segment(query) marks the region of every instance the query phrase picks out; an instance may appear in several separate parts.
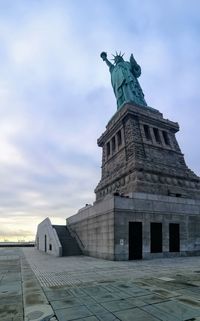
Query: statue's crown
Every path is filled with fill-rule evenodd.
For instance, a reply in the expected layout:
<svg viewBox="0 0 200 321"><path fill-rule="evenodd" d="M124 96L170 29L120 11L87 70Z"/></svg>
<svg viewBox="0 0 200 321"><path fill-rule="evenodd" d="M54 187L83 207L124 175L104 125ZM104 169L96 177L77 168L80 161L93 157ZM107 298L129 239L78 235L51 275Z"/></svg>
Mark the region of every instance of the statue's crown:
<svg viewBox="0 0 200 321"><path fill-rule="evenodd" d="M115 62L120 58L121 59L122 58L123 60L124 52L122 55L120 50L120 53L117 53L117 50L115 55L112 54L112 56L115 58L111 59L115 61Z"/></svg>

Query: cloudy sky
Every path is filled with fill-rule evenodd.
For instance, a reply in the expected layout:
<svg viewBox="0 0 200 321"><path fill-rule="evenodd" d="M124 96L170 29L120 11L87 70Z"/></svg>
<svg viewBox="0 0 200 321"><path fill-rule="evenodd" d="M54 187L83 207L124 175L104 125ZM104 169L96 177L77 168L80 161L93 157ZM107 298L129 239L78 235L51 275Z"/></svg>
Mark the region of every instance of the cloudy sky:
<svg viewBox="0 0 200 321"><path fill-rule="evenodd" d="M86 203L91 203L96 199L93 191L100 178L101 151L96 144L96 140L104 130L107 122L116 111L116 105L110 82L110 76L107 67L99 57L101 51L107 51L109 59L116 50L125 52L125 59L129 59L131 52L142 67L142 74L140 81L148 105L160 110L166 118L179 122L181 131L177 136L188 166L200 175L199 125L200 121L200 44L200 4L198 0L170 0L166 1L154 0L114 0L0 0L0 183L0 240L10 239L15 240L33 240L37 225L40 221L49 216L53 223L65 224L65 218L73 214Z"/></svg>

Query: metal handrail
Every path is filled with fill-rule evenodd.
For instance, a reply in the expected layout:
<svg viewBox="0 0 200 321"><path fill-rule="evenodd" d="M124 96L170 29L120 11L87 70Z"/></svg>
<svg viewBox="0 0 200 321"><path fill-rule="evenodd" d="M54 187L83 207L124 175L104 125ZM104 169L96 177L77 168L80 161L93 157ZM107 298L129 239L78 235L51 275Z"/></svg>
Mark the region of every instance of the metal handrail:
<svg viewBox="0 0 200 321"><path fill-rule="evenodd" d="M77 233L75 232L77 231L72 230L69 226L68 224L67 226L71 234L74 235L74 236L79 244L81 248L85 248L85 245L84 244Z"/></svg>

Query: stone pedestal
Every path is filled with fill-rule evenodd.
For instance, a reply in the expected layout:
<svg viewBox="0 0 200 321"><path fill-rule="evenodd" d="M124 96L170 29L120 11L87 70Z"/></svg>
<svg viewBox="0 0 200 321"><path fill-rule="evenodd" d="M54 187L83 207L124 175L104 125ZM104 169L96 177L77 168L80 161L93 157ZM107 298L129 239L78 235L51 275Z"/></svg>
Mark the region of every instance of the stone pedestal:
<svg viewBox="0 0 200 321"><path fill-rule="evenodd" d="M200 178L190 170L185 163L184 157L176 139L175 134L179 129L179 124L166 119L165 120L159 111L148 107L139 107L127 104L118 111L108 123L106 130L98 140L98 144L102 149L102 176L100 181L95 190L97 201L103 199L107 194L117 193L130 196L134 192L143 192L153 194L169 195L179 197L200 198Z"/></svg>
<svg viewBox="0 0 200 321"><path fill-rule="evenodd" d="M126 104L114 115L107 125L106 130L98 140L98 144L102 149L102 174L101 179L95 190L96 200L92 206L86 206L75 215L67 219L67 224L71 230L82 244L82 251L87 255L114 260L125 260L184 255L200 255L200 179L187 166L175 136L179 128L178 123L165 119L159 111L152 108Z"/></svg>

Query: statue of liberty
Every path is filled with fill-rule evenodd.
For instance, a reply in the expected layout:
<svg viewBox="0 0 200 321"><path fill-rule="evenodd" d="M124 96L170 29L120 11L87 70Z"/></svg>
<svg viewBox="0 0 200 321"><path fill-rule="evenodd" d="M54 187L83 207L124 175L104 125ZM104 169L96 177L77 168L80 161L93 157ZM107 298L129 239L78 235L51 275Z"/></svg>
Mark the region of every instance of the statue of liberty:
<svg viewBox="0 0 200 321"><path fill-rule="evenodd" d="M107 58L106 52L102 52L100 56L105 61L109 68L111 75L111 81L114 92L116 97L117 103L117 109L121 108L125 103L133 103L137 105L143 106L147 106L144 96L143 92L137 78L141 75L141 68L134 59L133 54L131 54L130 58L130 62L124 60L122 55L117 53L114 57L114 64L111 63Z"/></svg>

